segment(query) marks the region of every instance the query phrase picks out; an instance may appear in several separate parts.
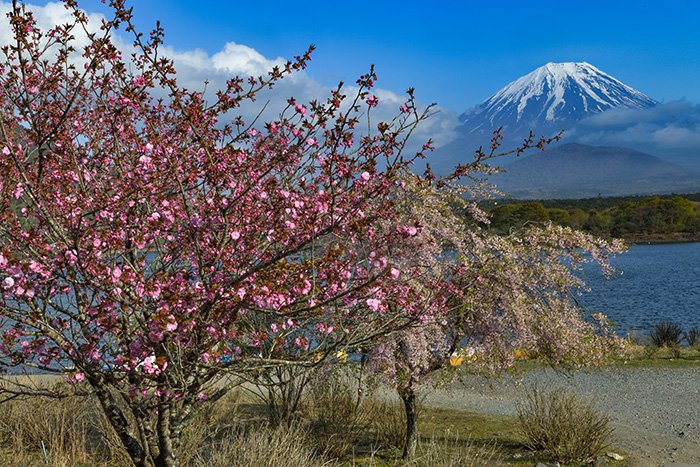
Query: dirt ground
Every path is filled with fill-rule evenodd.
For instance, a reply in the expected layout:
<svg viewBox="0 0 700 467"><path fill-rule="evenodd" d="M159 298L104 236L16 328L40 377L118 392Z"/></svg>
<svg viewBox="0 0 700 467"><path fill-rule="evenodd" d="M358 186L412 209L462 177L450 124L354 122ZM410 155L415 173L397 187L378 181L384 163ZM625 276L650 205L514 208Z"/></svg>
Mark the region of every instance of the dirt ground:
<svg viewBox="0 0 700 467"><path fill-rule="evenodd" d="M523 394L525 386L533 384L546 388L564 386L597 403L601 409L610 414L615 430L615 446L625 451L634 465L644 467L700 465L700 364L696 367L680 368L653 367L649 368L621 367L609 370L600 370L589 373L582 372L564 373L547 370L528 371L519 383L508 379L494 380L471 376L447 390L434 391L427 395L425 404L444 407L459 407L484 413L503 414L516 414L515 403Z"/></svg>

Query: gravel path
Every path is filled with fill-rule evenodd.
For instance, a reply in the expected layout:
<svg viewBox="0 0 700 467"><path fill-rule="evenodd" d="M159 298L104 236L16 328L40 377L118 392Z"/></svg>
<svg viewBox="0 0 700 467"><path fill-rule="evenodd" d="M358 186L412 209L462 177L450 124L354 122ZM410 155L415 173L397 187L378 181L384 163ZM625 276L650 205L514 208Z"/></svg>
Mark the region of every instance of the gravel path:
<svg viewBox="0 0 700 467"><path fill-rule="evenodd" d="M566 387L581 395L598 402L601 409L609 413L614 423L615 431L615 445L631 454L634 460L633 465L644 466L677 465L700 465L700 366L689 368L617 368L613 370L598 370L591 373L563 373L550 370L539 370L527 372L524 377L523 385L536 384L541 388ZM515 401L522 397L523 387L508 379L490 380L477 377L468 377L463 380L464 385L455 384L450 390L435 391L427 395L426 404L444 407L458 407L483 413L498 414L515 414Z"/></svg>

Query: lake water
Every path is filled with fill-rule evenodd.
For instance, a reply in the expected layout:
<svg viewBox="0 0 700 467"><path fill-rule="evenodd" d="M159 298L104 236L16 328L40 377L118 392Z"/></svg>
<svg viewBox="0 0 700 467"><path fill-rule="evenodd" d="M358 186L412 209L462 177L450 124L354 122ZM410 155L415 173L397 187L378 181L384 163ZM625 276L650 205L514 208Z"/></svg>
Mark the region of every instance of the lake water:
<svg viewBox="0 0 700 467"><path fill-rule="evenodd" d="M613 259L611 263L619 272L616 277L606 280L598 273L591 268L584 269L584 277L591 291L582 297L582 302L588 310L604 312L620 327L619 334L624 336L631 330L645 334L659 321L669 319L681 324L684 330L694 326L700 327L700 243L645 245L633 246L625 253Z"/></svg>

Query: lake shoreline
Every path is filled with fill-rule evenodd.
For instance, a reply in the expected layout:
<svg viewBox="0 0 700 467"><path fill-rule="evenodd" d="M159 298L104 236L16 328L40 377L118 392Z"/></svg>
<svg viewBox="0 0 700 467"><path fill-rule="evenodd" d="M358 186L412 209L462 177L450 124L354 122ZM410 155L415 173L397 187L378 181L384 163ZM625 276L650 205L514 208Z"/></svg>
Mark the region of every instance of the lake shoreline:
<svg viewBox="0 0 700 467"><path fill-rule="evenodd" d="M657 245L683 243L695 243L700 242L700 234L676 233L669 233L665 234L635 235L620 237L624 242L630 245Z"/></svg>

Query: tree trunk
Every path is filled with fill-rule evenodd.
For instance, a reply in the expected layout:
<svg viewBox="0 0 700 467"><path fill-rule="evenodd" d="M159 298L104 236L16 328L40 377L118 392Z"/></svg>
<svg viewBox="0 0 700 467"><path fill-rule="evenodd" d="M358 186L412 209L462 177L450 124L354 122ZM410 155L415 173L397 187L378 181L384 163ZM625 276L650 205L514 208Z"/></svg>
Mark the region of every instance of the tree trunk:
<svg viewBox="0 0 700 467"><path fill-rule="evenodd" d="M109 390L102 382L100 378L87 374L88 380L93 388L103 410L109 422L116 432L135 466L140 467L152 467L153 464L143 447L131 432L128 421L115 398Z"/></svg>
<svg viewBox="0 0 700 467"><path fill-rule="evenodd" d="M418 439L417 426L417 408L415 391L410 386L399 392L404 404L406 419L406 428L404 448L402 455L403 459L411 459L415 454Z"/></svg>
<svg viewBox="0 0 700 467"><path fill-rule="evenodd" d="M160 409L158 415L157 430L159 454L155 461L155 467L175 467L179 466L179 461L175 452L171 427L171 412L172 408L165 403Z"/></svg>

